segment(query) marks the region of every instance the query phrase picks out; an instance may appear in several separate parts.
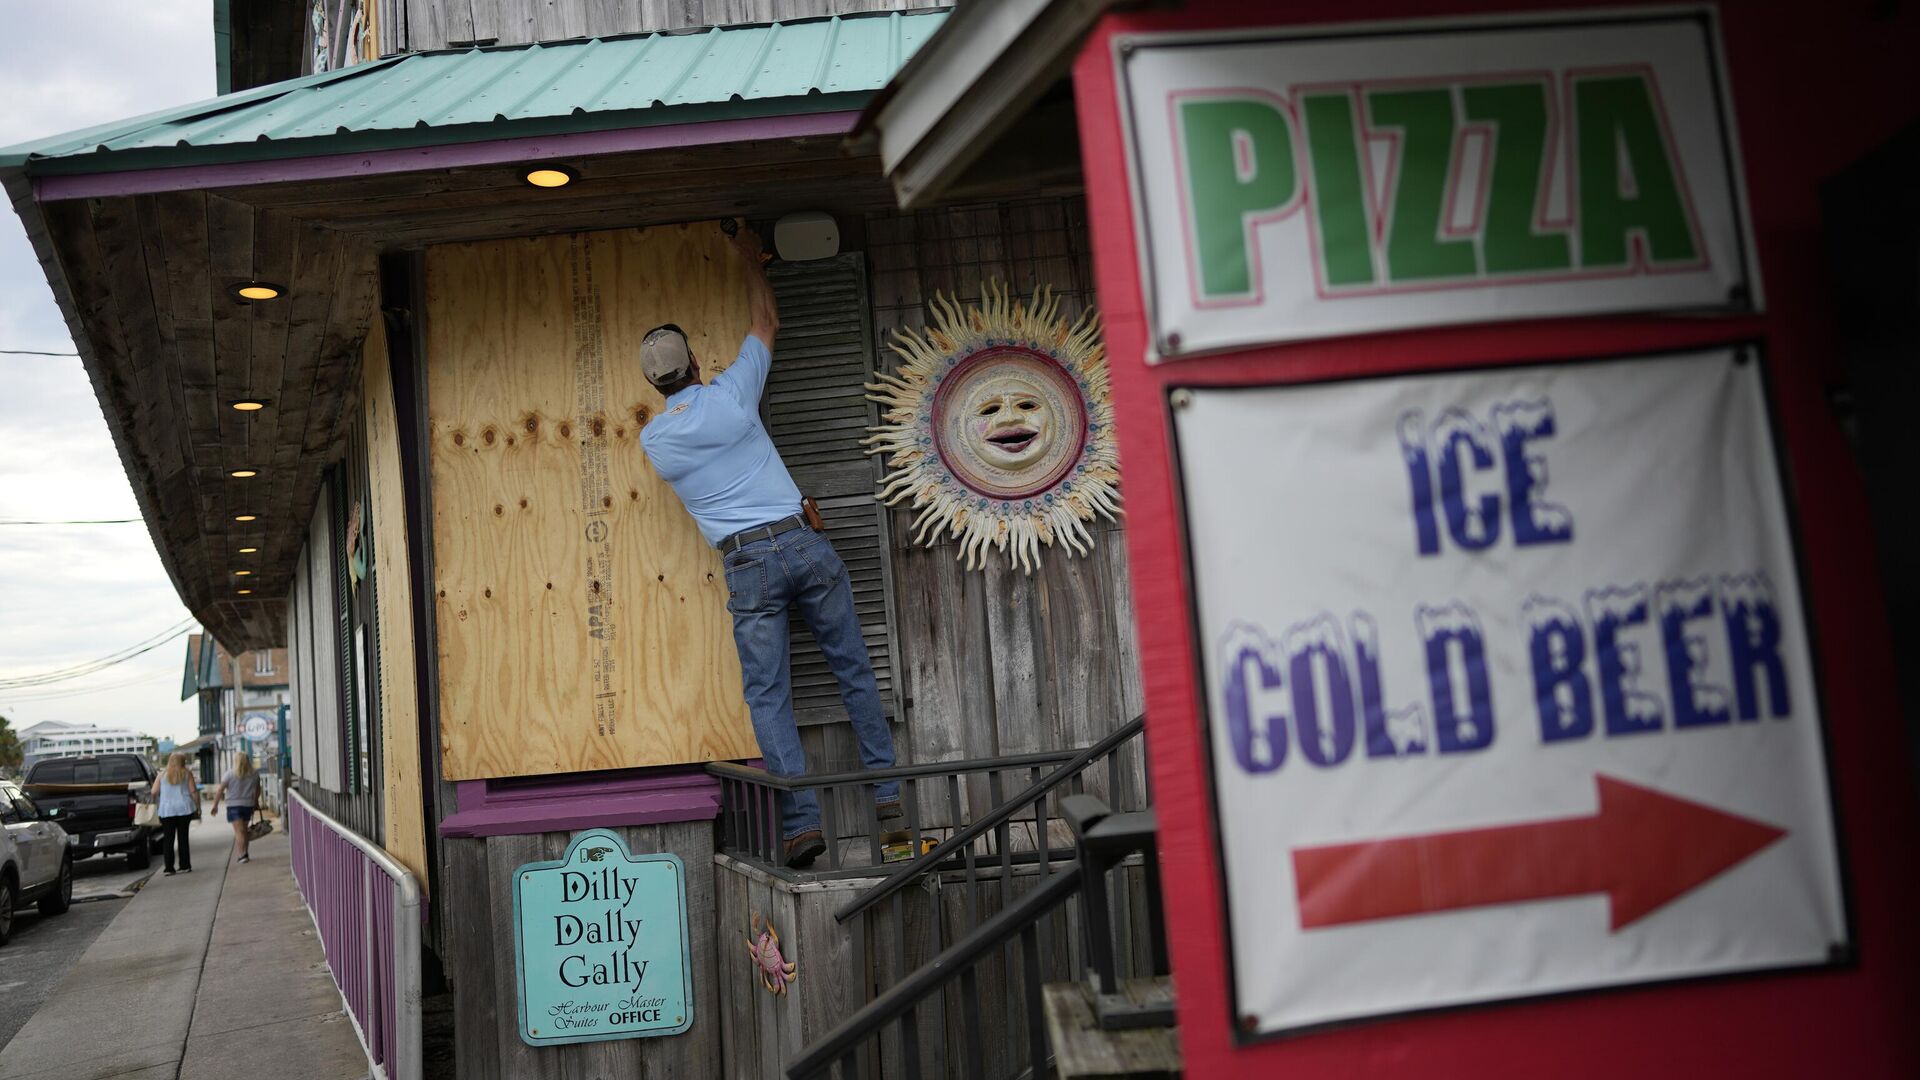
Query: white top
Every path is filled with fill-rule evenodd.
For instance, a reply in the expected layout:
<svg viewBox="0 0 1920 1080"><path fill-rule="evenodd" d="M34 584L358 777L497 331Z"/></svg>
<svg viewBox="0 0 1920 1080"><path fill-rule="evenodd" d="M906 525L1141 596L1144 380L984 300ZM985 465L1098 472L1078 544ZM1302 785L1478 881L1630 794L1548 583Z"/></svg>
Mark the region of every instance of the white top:
<svg viewBox="0 0 1920 1080"><path fill-rule="evenodd" d="M175 785L167 782L163 773L159 786L158 812L161 817L193 816L198 813L198 807L191 778L185 783Z"/></svg>

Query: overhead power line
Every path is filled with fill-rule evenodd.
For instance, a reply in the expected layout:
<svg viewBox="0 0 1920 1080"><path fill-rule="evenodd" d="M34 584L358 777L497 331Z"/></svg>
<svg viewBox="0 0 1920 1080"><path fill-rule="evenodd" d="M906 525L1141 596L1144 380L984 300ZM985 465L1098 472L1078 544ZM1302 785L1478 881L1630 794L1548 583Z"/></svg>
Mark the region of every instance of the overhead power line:
<svg viewBox="0 0 1920 1080"><path fill-rule="evenodd" d="M143 518L127 518L123 519L79 519L57 520L0 520L0 526L13 525L53 526L137 523L142 522Z"/></svg>
<svg viewBox="0 0 1920 1080"><path fill-rule="evenodd" d="M92 661L60 669L24 676L0 678L0 692L43 686L73 680L118 665L161 646L188 632L195 624L196 619L191 618L152 637Z"/></svg>
<svg viewBox="0 0 1920 1080"><path fill-rule="evenodd" d="M0 349L0 355L42 356L49 357L78 357L78 352L63 352L32 350Z"/></svg>
<svg viewBox="0 0 1920 1080"><path fill-rule="evenodd" d="M60 687L17 694L7 691L0 691L0 700L8 706L57 700L128 688L153 682L173 676L171 671L161 671L118 682L82 687Z"/></svg>

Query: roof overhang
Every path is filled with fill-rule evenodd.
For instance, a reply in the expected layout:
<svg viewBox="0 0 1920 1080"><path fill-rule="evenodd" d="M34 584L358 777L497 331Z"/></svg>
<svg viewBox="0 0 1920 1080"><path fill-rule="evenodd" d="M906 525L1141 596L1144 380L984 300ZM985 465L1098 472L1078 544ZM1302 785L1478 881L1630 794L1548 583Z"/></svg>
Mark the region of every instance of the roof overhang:
<svg viewBox="0 0 1920 1080"><path fill-rule="evenodd" d="M962 5L874 99L855 128L850 146L877 153L902 208L918 208L940 201L988 193L982 170L1020 177L1029 186L1057 178L1064 169L1078 170L1077 139L1061 137L1072 132L1072 100L1059 91L1082 41L1102 14L1126 0L976 0ZM1005 162L995 170L975 169L990 149Z"/></svg>
<svg viewBox="0 0 1920 1080"><path fill-rule="evenodd" d="M662 73L645 110L593 110L656 49L637 38L608 54L602 42L461 53L455 68L420 68L441 99L416 102L419 118L386 112L408 88L394 73L422 56L396 57L0 152L0 180L23 224L74 339L165 571L209 636L235 651L277 645L284 638L286 593L325 470L341 457L358 401L360 346L379 309L379 257L433 244L823 209L857 213L893 205L874 159L847 157L841 145L866 100L897 68L869 62L903 48L898 15L834 21L871 29L865 46L849 31L812 35L866 56L853 83L831 53L813 55L783 81L765 37L745 56L718 31L692 36L695 59ZM481 87L497 89L517 71L529 74L494 120L434 127L425 116L466 117ZM580 73L552 53L597 51L604 66L570 108L543 90ZM558 190L534 190L519 177L524 163L560 160L579 176ZM708 63L784 95L757 99L751 86L686 91ZM227 291L244 279L286 285L283 299L245 305ZM466 91L440 85L439 76L463 67L477 83ZM905 16L919 44L940 16ZM229 408L239 398L265 398L269 408L247 415Z"/></svg>

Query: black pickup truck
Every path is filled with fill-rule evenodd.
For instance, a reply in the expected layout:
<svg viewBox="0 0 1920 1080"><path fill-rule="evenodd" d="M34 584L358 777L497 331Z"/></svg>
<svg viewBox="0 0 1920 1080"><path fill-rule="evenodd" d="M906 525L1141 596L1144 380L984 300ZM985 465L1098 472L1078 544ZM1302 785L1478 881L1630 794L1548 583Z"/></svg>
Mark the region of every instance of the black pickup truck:
<svg viewBox="0 0 1920 1080"><path fill-rule="evenodd" d="M159 837L156 829L135 824L136 804L147 800L155 775L144 759L134 754L106 754L94 756L42 760L29 768L23 789L50 819L58 822L68 835L68 850L75 862L99 854L125 854L130 867L137 869L147 866Z"/></svg>

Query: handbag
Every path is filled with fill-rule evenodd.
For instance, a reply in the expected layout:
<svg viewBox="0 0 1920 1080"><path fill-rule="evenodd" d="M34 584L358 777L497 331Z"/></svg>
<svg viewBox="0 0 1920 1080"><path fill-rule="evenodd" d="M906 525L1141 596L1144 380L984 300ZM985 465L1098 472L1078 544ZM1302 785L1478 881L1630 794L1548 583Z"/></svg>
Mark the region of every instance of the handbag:
<svg viewBox="0 0 1920 1080"><path fill-rule="evenodd" d="M157 806L152 803L137 803L134 814L133 824L138 827L159 828L161 824Z"/></svg>
<svg viewBox="0 0 1920 1080"><path fill-rule="evenodd" d="M271 822L263 817L257 816L247 825L246 834L249 840L257 840L271 833L273 827Z"/></svg>

